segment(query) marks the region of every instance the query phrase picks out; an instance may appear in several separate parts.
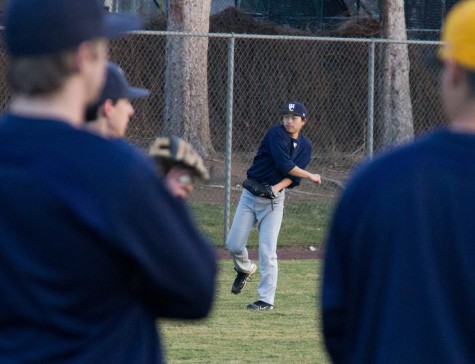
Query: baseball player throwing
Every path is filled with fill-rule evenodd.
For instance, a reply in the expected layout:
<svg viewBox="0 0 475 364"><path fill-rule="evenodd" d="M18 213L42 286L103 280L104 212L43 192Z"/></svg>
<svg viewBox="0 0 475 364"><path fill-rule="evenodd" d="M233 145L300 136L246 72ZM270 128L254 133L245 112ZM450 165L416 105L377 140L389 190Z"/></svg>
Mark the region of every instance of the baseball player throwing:
<svg viewBox="0 0 475 364"><path fill-rule="evenodd" d="M311 173L305 170L311 159L311 145L307 138L301 135L300 130L307 122L307 110L301 102L290 102L285 105L282 124L270 128L263 139L251 166L247 172L247 180L242 184L244 188L235 214L234 219L226 244L233 258L235 271L237 275L232 286L232 293L239 294L249 279L257 270L257 266L248 258L247 244L249 235L254 225L258 224L260 282L258 288L258 300L248 305L247 309L258 310L268 310L273 309L278 276L277 253L277 241L282 221L285 195L285 189L299 186L301 178L306 178L317 184L321 183L320 175Z"/></svg>

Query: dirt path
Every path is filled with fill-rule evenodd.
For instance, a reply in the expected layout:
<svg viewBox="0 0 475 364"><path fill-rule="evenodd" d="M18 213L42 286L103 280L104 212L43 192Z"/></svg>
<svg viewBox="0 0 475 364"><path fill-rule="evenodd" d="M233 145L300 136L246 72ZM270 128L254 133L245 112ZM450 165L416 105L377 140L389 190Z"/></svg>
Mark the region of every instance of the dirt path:
<svg viewBox="0 0 475 364"><path fill-rule="evenodd" d="M316 250L311 250L307 247L281 247L283 248L278 248L277 253L278 259L282 260L303 259L318 259L322 258L323 251L319 248L316 248ZM217 248L217 254L219 259L230 259L230 254L226 249L222 248ZM258 249L254 248L249 250L249 255L250 259L254 260L258 260Z"/></svg>

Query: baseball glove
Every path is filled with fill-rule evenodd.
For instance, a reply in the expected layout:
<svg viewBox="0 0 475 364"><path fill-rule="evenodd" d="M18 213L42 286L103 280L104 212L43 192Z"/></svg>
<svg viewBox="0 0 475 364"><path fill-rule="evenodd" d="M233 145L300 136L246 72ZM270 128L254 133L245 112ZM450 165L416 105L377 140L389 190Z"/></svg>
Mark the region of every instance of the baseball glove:
<svg viewBox="0 0 475 364"><path fill-rule="evenodd" d="M180 164L193 170L196 176L198 176L201 180L205 181L209 179L209 174L207 169L204 165L203 159L200 156L193 148L190 144L181 138L176 136L169 137L159 137L154 141L149 150L149 155L160 165L165 175L175 164Z"/></svg>
<svg viewBox="0 0 475 364"><path fill-rule="evenodd" d="M251 193L256 196L269 199L273 199L277 197L277 196L272 189L272 186L265 184L260 183L257 181L250 179L246 179L243 183L243 187Z"/></svg>

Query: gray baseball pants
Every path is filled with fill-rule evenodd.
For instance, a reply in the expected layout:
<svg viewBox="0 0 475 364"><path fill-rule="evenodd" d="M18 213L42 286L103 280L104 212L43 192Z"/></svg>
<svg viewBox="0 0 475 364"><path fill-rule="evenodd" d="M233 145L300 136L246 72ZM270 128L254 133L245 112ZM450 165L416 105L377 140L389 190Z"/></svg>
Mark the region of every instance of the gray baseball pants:
<svg viewBox="0 0 475 364"><path fill-rule="evenodd" d="M248 191L244 189L241 196L228 237L226 244L233 258L235 270L242 272L250 272L252 263L248 255L247 245L249 235L253 227L258 223L259 249L259 262L260 282L258 288L258 299L273 305L277 286L278 271L277 256L277 245L278 237L283 217L283 213L285 196L285 190L282 191L279 196L272 200L254 196Z"/></svg>

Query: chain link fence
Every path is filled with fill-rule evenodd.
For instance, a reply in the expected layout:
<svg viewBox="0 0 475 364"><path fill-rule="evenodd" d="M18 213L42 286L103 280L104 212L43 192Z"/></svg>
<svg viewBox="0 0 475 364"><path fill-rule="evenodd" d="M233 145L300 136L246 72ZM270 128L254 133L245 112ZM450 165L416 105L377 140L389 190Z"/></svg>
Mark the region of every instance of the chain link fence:
<svg viewBox="0 0 475 364"><path fill-rule="evenodd" d="M135 113L128 130L127 140L146 151L155 137L162 134L164 119L166 44L167 37L209 36L208 55L208 97L211 138L215 153L204 160L211 173L210 182L197 186L190 201L197 220L207 234L220 246L224 245L224 239L242 190L241 186L261 139L270 127L282 121L280 110L287 101L300 101L305 103L309 111L309 122L302 130L312 143L313 153L309 171L321 174L324 179L322 185L316 186L303 179L301 186L286 192L286 204L279 245L319 246L323 241L334 203L340 191L339 183L343 184L354 166L373 153L382 149L382 116L378 107L381 52L388 42L375 39L347 39L307 37L216 34L198 35L165 32L146 31L133 33L125 39L113 41L111 45L111 60L121 65L132 85L150 88L151 97L134 101ZM434 60L438 43L407 41L411 65L410 78L411 94L415 134L419 135L444 122L438 94L438 66ZM0 98L5 107L9 97L8 91L1 86ZM251 235L250 245L257 245L256 239Z"/></svg>
<svg viewBox="0 0 475 364"><path fill-rule="evenodd" d="M280 244L315 246L320 245L325 234L326 224L340 189L335 181L344 183L352 167L372 153L382 149L382 116L378 107L381 51L386 44L383 40L209 34L208 65L208 95L211 137L216 154L205 160L213 177L208 184L199 186L190 203L198 208L197 217L209 231L218 244L222 244L241 191L241 185L261 139L269 127L281 121L280 109L287 100L303 101L309 110L309 121L302 131L313 144L313 158L308 170L322 174L325 179L321 186L316 186L304 180L299 188L288 191ZM166 57L165 50L166 37L189 37L197 35L162 32L141 32L112 45L112 59L123 66L132 83L152 89L152 96L135 104L137 112L130 125L128 137L131 142L146 149L155 136L161 134L164 117L164 77ZM444 122L438 94L438 66L434 61L438 42L407 42L411 65L410 82L415 133L420 134ZM232 130L231 155L226 155L226 144ZM232 97L229 101L229 74L233 71ZM214 204L217 210L202 207ZM372 141L368 140L370 127L372 131ZM232 115L228 115L229 105L232 105ZM229 64L230 51L233 56Z"/></svg>

